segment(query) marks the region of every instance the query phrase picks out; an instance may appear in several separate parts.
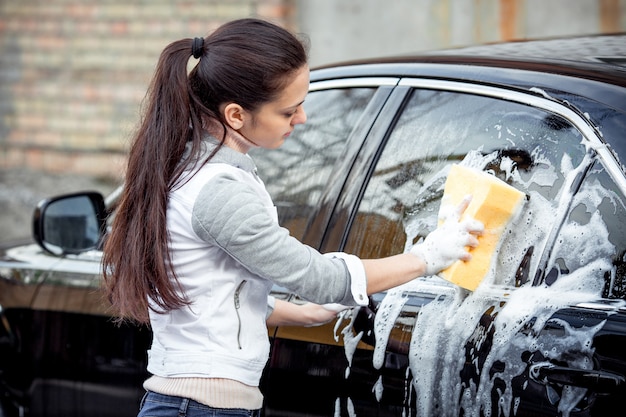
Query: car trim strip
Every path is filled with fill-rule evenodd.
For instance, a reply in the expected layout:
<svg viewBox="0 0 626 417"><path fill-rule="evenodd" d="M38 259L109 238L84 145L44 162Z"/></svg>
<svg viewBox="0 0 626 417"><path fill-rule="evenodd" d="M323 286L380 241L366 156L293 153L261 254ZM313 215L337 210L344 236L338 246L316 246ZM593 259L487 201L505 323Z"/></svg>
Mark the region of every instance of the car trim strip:
<svg viewBox="0 0 626 417"><path fill-rule="evenodd" d="M356 77L354 78L350 78L338 80L328 80L316 81L311 83L309 91L313 91L336 88L372 87L391 86L397 86L400 79L396 77L376 77L366 78Z"/></svg>

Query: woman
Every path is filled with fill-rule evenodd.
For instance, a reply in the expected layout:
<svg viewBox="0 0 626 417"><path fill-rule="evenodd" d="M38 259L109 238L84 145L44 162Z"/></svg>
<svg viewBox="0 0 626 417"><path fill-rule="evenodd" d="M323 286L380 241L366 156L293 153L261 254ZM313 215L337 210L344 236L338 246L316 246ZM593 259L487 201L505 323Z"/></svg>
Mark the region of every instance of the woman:
<svg viewBox="0 0 626 417"><path fill-rule="evenodd" d="M389 289L423 275L432 275L459 259L470 259L465 247L476 245L482 225L476 222L457 222L466 205L451 219L407 253L376 260L363 260L345 253L321 254L291 237L278 223L275 208L247 153L252 147L278 148L298 124L307 121L302 105L308 92L309 72L304 44L286 30L262 20L244 19L227 23L206 38L182 39L167 46L161 55L148 95L146 110L130 149L124 192L106 243L103 260L105 291L121 318L151 325L154 340L148 354L148 371L153 375L143 384L147 392L139 415L161 416L194 415L258 415L263 399L258 384L269 353L266 319L271 323L309 324L330 320L337 311L317 304L333 303L346 306L367 305L367 295ZM313 302L302 307L267 299L274 282ZM189 56L199 60L187 75Z"/></svg>

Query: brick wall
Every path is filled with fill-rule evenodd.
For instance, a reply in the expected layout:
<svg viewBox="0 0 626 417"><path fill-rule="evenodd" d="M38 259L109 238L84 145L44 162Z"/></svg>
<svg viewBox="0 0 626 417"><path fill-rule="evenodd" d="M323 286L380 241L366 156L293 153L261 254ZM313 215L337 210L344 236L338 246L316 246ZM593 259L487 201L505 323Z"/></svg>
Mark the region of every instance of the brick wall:
<svg viewBox="0 0 626 417"><path fill-rule="evenodd" d="M0 0L0 171L20 167L46 172L121 178L129 139L138 117L141 101L161 50L172 40L205 35L224 22L240 17L259 16L311 36L311 66L363 57L406 53L516 38L537 38L564 35L626 31L626 0L393 0L162 0Z"/></svg>
<svg viewBox="0 0 626 417"><path fill-rule="evenodd" d="M147 1L119 0L7 0L0 3L0 170L21 167L47 172L65 172L116 179L121 178L128 141L137 120L142 100L160 52L171 41L187 37L204 36L224 22L241 17L260 16L292 29L293 4L291 0L151 0Z"/></svg>

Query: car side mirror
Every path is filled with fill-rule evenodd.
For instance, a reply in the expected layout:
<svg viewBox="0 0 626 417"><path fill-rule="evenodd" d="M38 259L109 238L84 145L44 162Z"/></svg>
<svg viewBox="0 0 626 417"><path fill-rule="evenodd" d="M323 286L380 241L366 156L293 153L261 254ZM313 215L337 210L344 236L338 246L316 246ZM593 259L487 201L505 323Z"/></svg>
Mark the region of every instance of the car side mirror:
<svg viewBox="0 0 626 417"><path fill-rule="evenodd" d="M82 192L73 194L68 194L45 199L39 202L33 215L33 236L36 242L46 251L54 255L77 254L93 249L97 249L102 239L106 222L106 210L103 197L99 192Z"/></svg>

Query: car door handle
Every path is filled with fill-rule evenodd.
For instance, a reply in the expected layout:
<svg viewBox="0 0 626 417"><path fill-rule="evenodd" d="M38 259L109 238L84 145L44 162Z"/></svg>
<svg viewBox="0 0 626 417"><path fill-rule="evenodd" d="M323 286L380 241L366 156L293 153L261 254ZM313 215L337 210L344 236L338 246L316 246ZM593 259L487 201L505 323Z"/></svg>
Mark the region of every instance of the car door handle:
<svg viewBox="0 0 626 417"><path fill-rule="evenodd" d="M534 364L530 368L530 374L531 378L540 383L545 384L549 383L566 385L586 388L600 394L607 394L612 392L626 382L626 378L622 375L606 371L579 369L575 369L556 365L549 363Z"/></svg>

